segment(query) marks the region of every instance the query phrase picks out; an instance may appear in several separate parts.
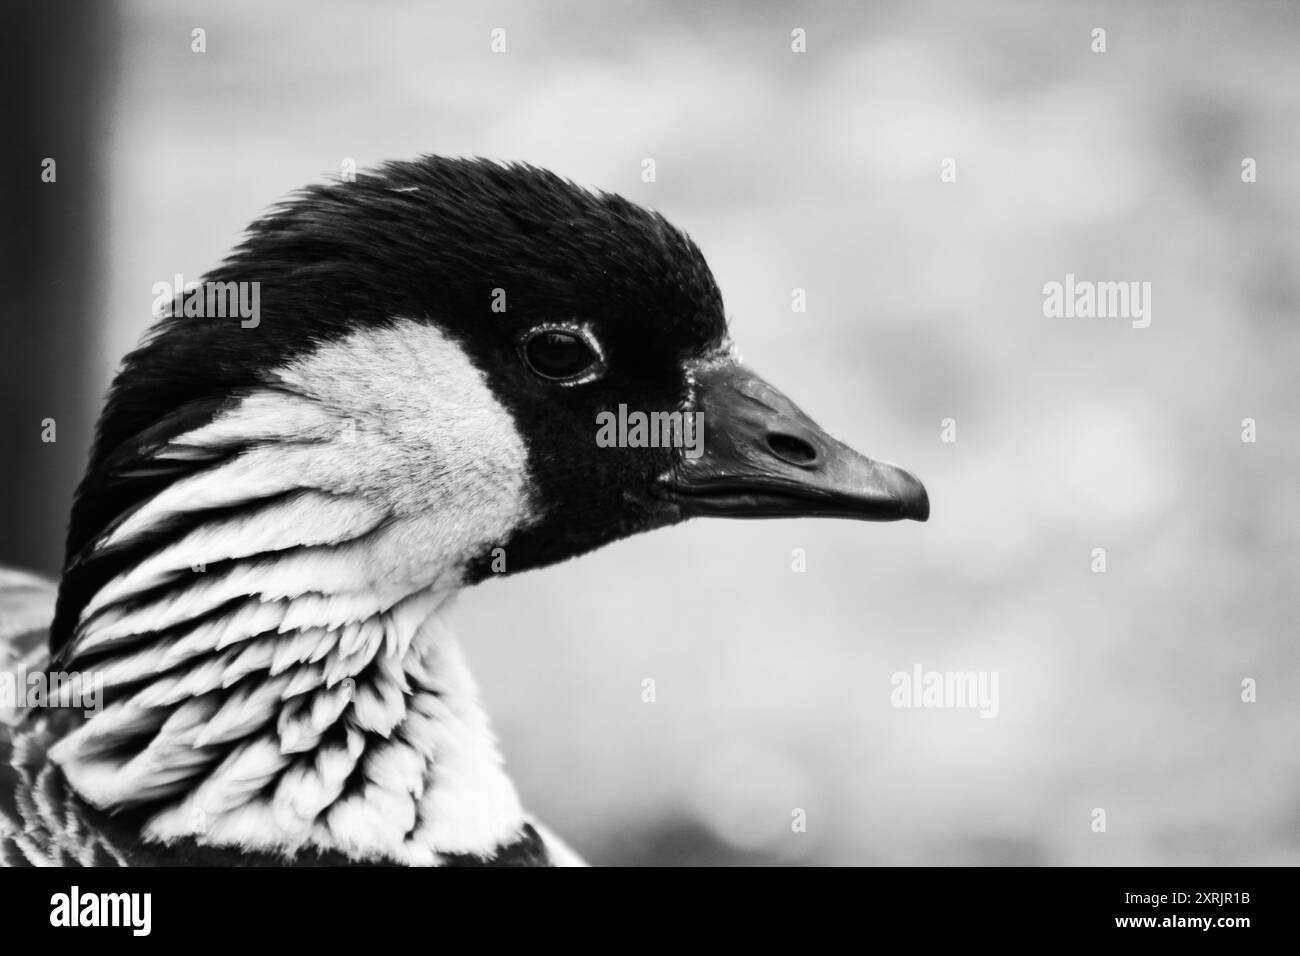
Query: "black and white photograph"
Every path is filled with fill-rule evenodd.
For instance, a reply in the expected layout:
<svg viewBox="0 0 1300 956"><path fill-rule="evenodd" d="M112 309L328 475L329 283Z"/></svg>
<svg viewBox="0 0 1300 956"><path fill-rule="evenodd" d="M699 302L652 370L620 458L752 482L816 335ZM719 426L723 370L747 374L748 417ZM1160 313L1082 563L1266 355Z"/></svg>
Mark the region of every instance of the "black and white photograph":
<svg viewBox="0 0 1300 956"><path fill-rule="evenodd" d="M95 928L100 938L169 937L172 887L278 887L319 900L350 869L524 867L835 869L849 887L949 879L1010 887L1091 886L1054 932L1241 940L1264 926L1256 880L1300 863L1300 374L1300 4L1286 0L913 3L530 0L4 0L3 316L0 323L0 863L35 902L20 920L45 932ZM431 896L472 877L375 877ZM988 903L1008 940L1013 910ZM313 868L266 883L257 871Z"/></svg>

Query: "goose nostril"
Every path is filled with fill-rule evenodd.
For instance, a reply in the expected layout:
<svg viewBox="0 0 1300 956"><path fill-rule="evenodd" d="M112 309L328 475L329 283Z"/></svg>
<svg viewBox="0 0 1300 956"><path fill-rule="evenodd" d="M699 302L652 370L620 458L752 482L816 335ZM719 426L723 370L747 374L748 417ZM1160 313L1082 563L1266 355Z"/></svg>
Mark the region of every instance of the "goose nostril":
<svg viewBox="0 0 1300 956"><path fill-rule="evenodd" d="M818 455L816 448L804 439L782 433L769 433L766 438L767 444L772 453L782 460L789 464L802 467L809 467L817 463Z"/></svg>

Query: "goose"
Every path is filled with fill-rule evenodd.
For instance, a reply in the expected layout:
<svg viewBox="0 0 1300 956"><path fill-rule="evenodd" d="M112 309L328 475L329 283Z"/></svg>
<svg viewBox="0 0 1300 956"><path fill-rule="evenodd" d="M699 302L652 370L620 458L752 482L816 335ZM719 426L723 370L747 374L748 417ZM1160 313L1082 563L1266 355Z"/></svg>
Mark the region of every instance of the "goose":
<svg viewBox="0 0 1300 956"><path fill-rule="evenodd" d="M0 666L11 688L0 712L0 860L11 865L581 865L581 859L522 808L448 617L456 592L489 578L553 564L625 537L699 516L740 518L827 517L879 521L928 519L927 491L908 470L864 456L835 439L741 360L729 336L720 293L699 248L661 215L527 164L425 156L300 190L261 218L197 290L251 291L258 315L204 314L195 289L179 296L115 374L71 513L59 585L14 570L0 574Z"/></svg>

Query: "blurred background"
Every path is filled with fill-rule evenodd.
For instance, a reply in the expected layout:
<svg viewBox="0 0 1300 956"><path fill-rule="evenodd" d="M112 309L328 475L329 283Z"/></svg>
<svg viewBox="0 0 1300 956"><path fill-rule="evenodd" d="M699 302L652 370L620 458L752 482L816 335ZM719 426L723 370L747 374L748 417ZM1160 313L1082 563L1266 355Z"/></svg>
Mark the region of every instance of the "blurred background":
<svg viewBox="0 0 1300 956"><path fill-rule="evenodd" d="M714 267L743 356L843 440L920 474L934 506L927 526L798 521L693 523L465 593L455 618L525 803L593 862L607 864L1294 864L1300 861L1300 760L1297 368L1300 364L1300 7L1292 3L683 3L161 2L7 4L3 16L6 122L1 393L0 562L57 573L66 514L110 374L151 322L152 284L209 270L271 202L308 181L423 152L527 161L656 208L695 237ZM1152 282L1152 323L1043 317L1043 285L1070 272L1084 279ZM999 673L1000 713L892 708L890 676L915 667ZM57 183L40 182L42 158L57 158ZM57 420L57 444L40 441L43 419ZM1244 679L1258 681L1258 703L1241 702ZM806 30L807 53L792 53L792 29ZM1244 158L1257 161L1258 182L1242 183ZM792 312L792 289L806 289L807 312ZM506 53L490 52L494 28L505 29ZM1246 417L1257 420L1258 441L1240 440ZM1092 832L1093 808L1107 811L1106 833ZM1091 571L1097 547L1107 549L1107 573ZM956 159L957 182L940 181L946 158ZM191 52L193 29L205 30L206 53ZM1106 30L1106 53L1092 52L1094 28ZM656 160L656 182L641 181L644 158ZM955 420L956 442L941 441L942 420Z"/></svg>

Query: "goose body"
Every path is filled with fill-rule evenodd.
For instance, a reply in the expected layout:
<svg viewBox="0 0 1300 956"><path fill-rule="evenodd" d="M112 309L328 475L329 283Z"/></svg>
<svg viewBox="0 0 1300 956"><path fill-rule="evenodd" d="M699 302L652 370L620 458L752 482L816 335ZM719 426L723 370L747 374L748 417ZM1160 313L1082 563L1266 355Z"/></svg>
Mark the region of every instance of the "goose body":
<svg viewBox="0 0 1300 956"><path fill-rule="evenodd" d="M207 283L256 283L261 313L255 323L173 314L161 320L116 376L73 509L59 588L18 572L0 575L0 670L27 675L48 694L17 693L0 708L0 861L13 864L206 864L555 865L579 861L526 813L501 758L449 619L456 592L494 573L513 573L578 555L613 540L698 515L757 517L801 515L925 520L929 507L922 485L902 469L863 457L830 437L738 359L728 337L719 292L697 247L663 219L615 196L589 192L537 168L431 157L386 165L352 182L310 187L269 213ZM684 441L597 443L599 416L623 406L704 423L693 455Z"/></svg>

